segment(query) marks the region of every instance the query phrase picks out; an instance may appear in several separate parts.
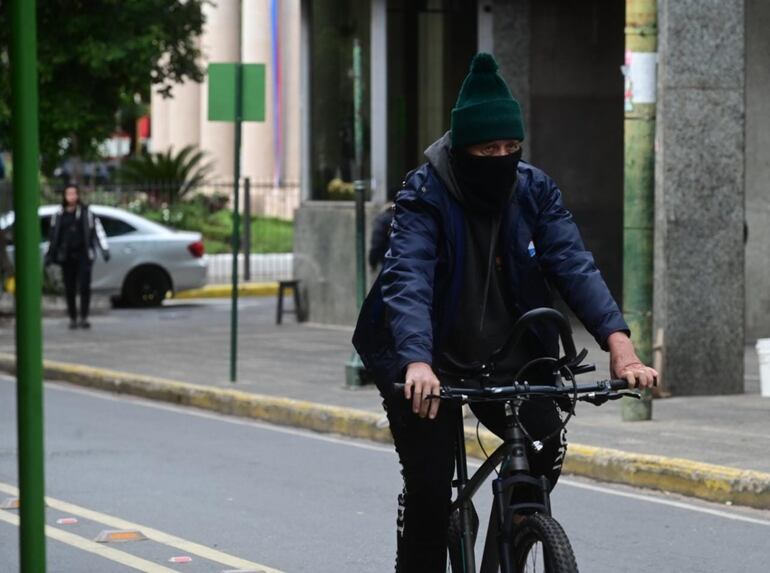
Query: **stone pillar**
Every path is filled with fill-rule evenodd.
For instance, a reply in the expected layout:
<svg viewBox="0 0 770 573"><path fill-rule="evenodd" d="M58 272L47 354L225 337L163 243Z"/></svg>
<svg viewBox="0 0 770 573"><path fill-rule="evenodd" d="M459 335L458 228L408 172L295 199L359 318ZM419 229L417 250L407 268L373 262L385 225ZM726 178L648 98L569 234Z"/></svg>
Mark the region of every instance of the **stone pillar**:
<svg viewBox="0 0 770 573"><path fill-rule="evenodd" d="M311 0L300 0L300 69L299 88L300 95L300 195L302 201L309 201L312 197L311 172L311 102L311 38Z"/></svg>
<svg viewBox="0 0 770 573"><path fill-rule="evenodd" d="M371 131L370 135L371 163L371 200L377 204L383 204L387 201L388 183L387 179L388 169L388 86L387 78L388 66L387 39L387 0L371 0L370 63L370 81Z"/></svg>
<svg viewBox="0 0 770 573"><path fill-rule="evenodd" d="M169 143L167 147L171 146L177 151L188 145L200 146L200 124L197 120L200 116L201 84L189 81L174 86L172 92L172 98L167 110L168 133Z"/></svg>
<svg viewBox="0 0 770 573"><path fill-rule="evenodd" d="M531 60L530 49L530 0L496 0L485 3L491 6L493 21L493 35L494 54L500 67L500 72L505 79L513 95L520 103L524 117L526 133L525 148L531 149L532 137L536 136L529 131L530 121L530 64Z"/></svg>
<svg viewBox="0 0 770 573"><path fill-rule="evenodd" d="M765 0L746 0L746 177L746 217L748 234L746 248L746 336L748 341L770 337L770 95L770 19L770 3Z"/></svg>
<svg viewBox="0 0 770 573"><path fill-rule="evenodd" d="M207 21L202 40L202 64L206 69L210 62L236 62L239 58L239 0L223 0L215 4L206 2L203 6ZM201 146L214 162L215 170L212 178L232 181L233 171L234 128L232 122L208 122L208 76L201 86L200 110L201 134Z"/></svg>
<svg viewBox="0 0 770 573"><path fill-rule="evenodd" d="M158 94L154 86L151 90L151 137L149 151L155 153L166 150L172 144L169 135L169 116L173 101Z"/></svg>
<svg viewBox="0 0 770 573"><path fill-rule="evenodd" d="M274 176L275 158L275 108L273 95L274 79L271 28L270 0L243 0L242 6L243 14L242 28L243 34L242 58L244 63L260 63L266 65L266 114L264 122L243 122L242 127L242 177L251 177L252 182L259 184L271 182Z"/></svg>
<svg viewBox="0 0 770 573"><path fill-rule="evenodd" d="M282 13L284 24L284 38L282 58L283 65L284 97L283 111L284 115L284 158L283 177L285 181L294 184L300 181L301 159L301 139L300 135L301 127L301 101L303 94L303 87L301 83L301 39L300 0L282 1Z"/></svg>
<svg viewBox="0 0 770 573"><path fill-rule="evenodd" d="M744 0L659 0L659 52L657 149L656 162L656 250L654 310L656 331L662 329L665 343L663 369L664 385L676 395L743 393L744 345L744 254L743 237L744 213L744 73L745 65Z"/></svg>
<svg viewBox="0 0 770 573"><path fill-rule="evenodd" d="M495 48L494 43L494 23L495 19L493 11L493 0L479 0L477 7L477 52L488 52L493 53Z"/></svg>

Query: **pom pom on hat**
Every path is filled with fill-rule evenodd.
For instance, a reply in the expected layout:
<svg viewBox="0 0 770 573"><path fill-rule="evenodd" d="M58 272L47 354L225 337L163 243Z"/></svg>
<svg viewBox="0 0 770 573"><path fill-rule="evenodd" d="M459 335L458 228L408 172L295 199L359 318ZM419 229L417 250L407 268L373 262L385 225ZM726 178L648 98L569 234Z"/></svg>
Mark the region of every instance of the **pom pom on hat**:
<svg viewBox="0 0 770 573"><path fill-rule="evenodd" d="M477 54L473 59L471 63L470 70L473 73L495 73L499 68L497 62L491 54L482 52Z"/></svg>

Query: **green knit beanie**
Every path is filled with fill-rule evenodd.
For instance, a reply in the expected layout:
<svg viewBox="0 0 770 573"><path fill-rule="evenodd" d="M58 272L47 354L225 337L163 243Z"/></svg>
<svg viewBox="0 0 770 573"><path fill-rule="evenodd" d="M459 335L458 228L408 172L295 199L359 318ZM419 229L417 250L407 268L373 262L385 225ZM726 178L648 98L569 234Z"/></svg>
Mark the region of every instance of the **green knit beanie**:
<svg viewBox="0 0 770 573"><path fill-rule="evenodd" d="M461 148L490 141L505 139L524 140L524 129L522 115L519 103L512 96L507 84L497 72L498 66L493 56L487 53L478 53L472 60L469 73L464 80L455 105L451 113L451 138L453 148Z"/></svg>

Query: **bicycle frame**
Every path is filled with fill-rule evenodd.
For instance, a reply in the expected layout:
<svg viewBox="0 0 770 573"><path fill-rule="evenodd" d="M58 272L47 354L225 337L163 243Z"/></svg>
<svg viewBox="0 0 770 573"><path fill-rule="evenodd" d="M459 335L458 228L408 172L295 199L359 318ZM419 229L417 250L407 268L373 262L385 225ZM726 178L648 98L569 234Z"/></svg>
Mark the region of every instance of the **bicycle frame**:
<svg viewBox="0 0 770 573"><path fill-rule="evenodd" d="M509 541L514 524L514 515L522 511L550 513L549 481L544 477L536 478L531 476L524 435L513 414L513 410L521 405L521 399L517 398L505 403L507 422L503 442L488 458L469 480L468 475L464 428L461 412L459 416L456 455L457 480L452 484L457 488L457 496L451 507L451 511L459 510L461 531L461 543L464 566L464 573L476 573L475 553L471 514L473 510L471 500L498 464L502 464L499 476L492 483L494 499L485 541L480 573L514 573L513 565L510 561L511 549ZM526 486L539 494L541 503L531 502L511 503L516 486Z"/></svg>

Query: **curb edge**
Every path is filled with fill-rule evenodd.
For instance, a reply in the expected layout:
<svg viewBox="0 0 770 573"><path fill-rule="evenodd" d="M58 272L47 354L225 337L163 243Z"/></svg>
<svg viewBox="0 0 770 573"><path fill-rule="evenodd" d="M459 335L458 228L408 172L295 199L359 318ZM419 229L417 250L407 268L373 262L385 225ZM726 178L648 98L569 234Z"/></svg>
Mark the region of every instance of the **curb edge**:
<svg viewBox="0 0 770 573"><path fill-rule="evenodd" d="M377 413L286 398L249 393L238 390L199 385L178 381L44 359L44 378L64 381L83 387L129 395L282 425L385 443L392 442L388 426L381 423L383 416ZM630 453L619 450L570 443L564 466L564 473L633 486L680 494L720 503L730 503L762 509L770 509L770 473L737 469L678 458ZM467 455L481 459L485 457L476 439L475 428L465 427ZM0 353L0 371L15 375L16 366L14 355ZM478 433L487 452L492 451L500 440L486 429Z"/></svg>

